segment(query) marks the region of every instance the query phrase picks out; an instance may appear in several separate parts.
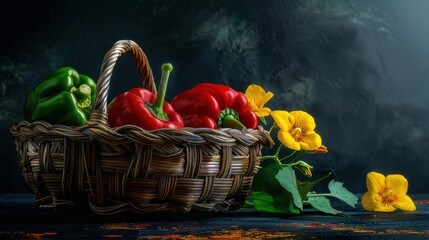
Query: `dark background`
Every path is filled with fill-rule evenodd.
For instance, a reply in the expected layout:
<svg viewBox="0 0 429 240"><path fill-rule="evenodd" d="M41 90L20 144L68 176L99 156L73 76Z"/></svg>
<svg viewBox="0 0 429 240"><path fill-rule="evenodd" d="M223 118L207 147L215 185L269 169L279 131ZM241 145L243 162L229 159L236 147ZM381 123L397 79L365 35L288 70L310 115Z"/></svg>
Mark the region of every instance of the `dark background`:
<svg viewBox="0 0 429 240"><path fill-rule="evenodd" d="M132 39L142 47L150 60L156 79L160 76L159 66L169 60L175 67L169 82L168 99L200 82L211 82L227 84L243 92L249 83L257 83L276 94L269 105L272 109L303 110L314 116L324 144L330 149L326 155L308 155L305 159L318 170L331 170L353 192L365 192L365 174L370 171L405 174L410 184L409 191L413 193L427 192L428 175L429 83L429 17L429 2L422 0L405 1L399 0L372 1L320 0L260 1L255 0L229 1L160 1L131 0L127 1L14 1L1 2L0 15L0 192L25 192L17 164L17 156L8 131L11 123L23 120L22 107L26 95L31 88L53 70L67 64L97 80L103 56L117 40ZM121 57L113 75L110 96L141 84L130 56Z"/></svg>

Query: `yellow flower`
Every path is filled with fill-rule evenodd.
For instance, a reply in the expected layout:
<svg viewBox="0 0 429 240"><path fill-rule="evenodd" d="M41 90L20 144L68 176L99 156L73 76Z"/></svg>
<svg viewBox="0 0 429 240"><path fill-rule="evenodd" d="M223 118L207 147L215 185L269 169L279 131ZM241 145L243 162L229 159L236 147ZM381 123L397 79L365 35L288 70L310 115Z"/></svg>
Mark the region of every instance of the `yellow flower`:
<svg viewBox="0 0 429 240"><path fill-rule="evenodd" d="M245 92L245 95L248 101L252 111L256 112L255 113L258 117L262 117L269 116L271 112L272 111L268 108L263 106L273 97L273 93L270 92L266 92L261 86L254 84L250 84L252 85L249 85Z"/></svg>
<svg viewBox="0 0 429 240"><path fill-rule="evenodd" d="M314 131L316 125L313 117L307 113L303 111L294 111L290 112L284 111L273 111L271 114L276 124L280 129L278 133L278 138L281 143L287 147L293 150L310 150L310 151L319 149L322 144L321 136Z"/></svg>
<svg viewBox="0 0 429 240"><path fill-rule="evenodd" d="M402 175L398 174L394 174L388 175L386 177L382 174L375 172L371 172L367 174L366 183L368 190L362 197L362 205L364 209L368 211L385 212L392 212L399 208L406 211L413 211L417 209L412 199L406 194L408 189L408 182L406 178Z"/></svg>

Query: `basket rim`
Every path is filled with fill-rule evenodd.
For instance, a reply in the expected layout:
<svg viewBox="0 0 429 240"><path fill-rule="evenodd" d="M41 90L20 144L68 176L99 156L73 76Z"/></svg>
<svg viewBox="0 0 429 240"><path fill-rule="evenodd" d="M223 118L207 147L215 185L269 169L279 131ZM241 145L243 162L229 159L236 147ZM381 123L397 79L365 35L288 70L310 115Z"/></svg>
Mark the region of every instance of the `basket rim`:
<svg viewBox="0 0 429 240"><path fill-rule="evenodd" d="M118 127L112 128L108 125L104 125L90 122L83 126L72 126L57 124L51 124L45 121L41 121L29 122L24 120L20 122L11 124L10 131L12 136L18 139L38 138L43 139L66 138L77 141L90 141L97 140L106 142L116 141L120 144L132 141L147 144L178 143L183 142L190 144L216 143L219 145L227 146L234 145L238 143L249 146L259 142L268 148L273 147L274 143L268 132L261 126L256 129L245 129L241 130L229 128L212 129L208 128L197 128L185 127L180 129L168 128L163 128L152 130L146 130L134 125L125 125Z"/></svg>

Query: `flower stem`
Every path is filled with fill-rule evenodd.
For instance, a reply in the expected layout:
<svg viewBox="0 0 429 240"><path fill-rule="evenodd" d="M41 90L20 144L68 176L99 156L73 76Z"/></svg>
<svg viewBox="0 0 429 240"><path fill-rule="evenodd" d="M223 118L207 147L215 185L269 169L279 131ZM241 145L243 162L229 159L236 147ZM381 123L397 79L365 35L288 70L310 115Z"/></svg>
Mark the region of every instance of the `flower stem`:
<svg viewBox="0 0 429 240"><path fill-rule="evenodd" d="M272 159L280 166L281 166L281 162L278 157L278 156L280 153L281 149L283 145L284 144L280 144L276 151L275 155L263 156L260 160L261 162L268 159Z"/></svg>
<svg viewBox="0 0 429 240"><path fill-rule="evenodd" d="M275 156L278 158L280 152L283 145L284 144L280 144L276 151Z"/></svg>
<svg viewBox="0 0 429 240"><path fill-rule="evenodd" d="M334 197L336 196L330 193L319 193L321 194L317 193L309 193L308 192L307 197Z"/></svg>
<svg viewBox="0 0 429 240"><path fill-rule="evenodd" d="M272 155L268 156L265 156L261 157L260 161L262 162L262 161L270 159L275 159L275 156L270 156Z"/></svg>
<svg viewBox="0 0 429 240"><path fill-rule="evenodd" d="M297 151L296 150L294 151L290 154L278 160L283 161L284 161L284 160L289 158L293 156Z"/></svg>
<svg viewBox="0 0 429 240"><path fill-rule="evenodd" d="M302 151L299 151L297 155L290 161L290 163L297 162L302 155L306 153L306 151L304 150L300 150Z"/></svg>
<svg viewBox="0 0 429 240"><path fill-rule="evenodd" d="M298 162L293 162L291 163L281 163L282 168L283 167L287 167L291 166L291 167L301 164Z"/></svg>
<svg viewBox="0 0 429 240"><path fill-rule="evenodd" d="M278 126L274 123L269 130L269 134L271 135L272 131Z"/></svg>
<svg viewBox="0 0 429 240"><path fill-rule="evenodd" d="M265 117L260 117L260 119L264 125L267 125L267 121L266 121Z"/></svg>

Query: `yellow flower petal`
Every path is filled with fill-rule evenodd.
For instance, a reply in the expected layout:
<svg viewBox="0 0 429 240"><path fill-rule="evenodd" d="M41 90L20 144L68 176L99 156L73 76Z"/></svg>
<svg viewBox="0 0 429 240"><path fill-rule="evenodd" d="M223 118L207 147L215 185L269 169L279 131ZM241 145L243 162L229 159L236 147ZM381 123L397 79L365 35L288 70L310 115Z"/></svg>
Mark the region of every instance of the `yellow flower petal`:
<svg viewBox="0 0 429 240"><path fill-rule="evenodd" d="M389 174L391 175L387 175L385 180L386 186L387 189L391 189L396 195L396 196L400 198L406 195L406 194L408 190L408 182L406 178L402 175L398 174Z"/></svg>
<svg viewBox="0 0 429 240"><path fill-rule="evenodd" d="M365 210L369 211L382 212L392 212L396 210L396 208L391 205L384 205L381 196L378 194L373 194L369 192L366 192L362 197L362 206Z"/></svg>
<svg viewBox="0 0 429 240"><path fill-rule="evenodd" d="M378 194L376 193L374 194L370 192L367 192L363 195L362 200L362 205L364 209L368 211L385 212L392 212L396 210L396 208L391 205L387 205L383 204L382 199L382 197Z"/></svg>
<svg viewBox="0 0 429 240"><path fill-rule="evenodd" d="M301 146L300 145L295 139L288 131L280 130L279 130L278 134L278 138L281 143L287 147L293 150L301 150Z"/></svg>
<svg viewBox="0 0 429 240"><path fill-rule="evenodd" d="M249 85L245 92L245 96L250 98L251 99L259 100L255 102L257 102L262 104L262 105L268 102L274 95L272 92L267 92L260 86L256 84L252 84L250 85Z"/></svg>
<svg viewBox="0 0 429 240"><path fill-rule="evenodd" d="M257 97L259 100L259 96L260 96L265 94L265 90L260 86L255 84L252 84L248 86L245 92L245 96L247 97L256 99Z"/></svg>
<svg viewBox="0 0 429 240"><path fill-rule="evenodd" d="M314 150L318 149L321 145L322 141L320 135L313 131L309 133L305 133L305 135L303 139L299 142L302 150Z"/></svg>
<svg viewBox="0 0 429 240"><path fill-rule="evenodd" d="M301 128L303 132L309 132L314 130L316 126L314 118L309 114L303 111L293 111L289 113L294 117L295 121L294 125L297 127Z"/></svg>
<svg viewBox="0 0 429 240"><path fill-rule="evenodd" d="M289 130L293 125L295 121L293 117L289 112L285 111L278 110L276 111L272 111L271 114L276 124L281 130L285 131L289 131Z"/></svg>
<svg viewBox="0 0 429 240"><path fill-rule="evenodd" d="M261 100L260 101L261 106L262 106L268 102L274 95L272 92L266 92L263 96Z"/></svg>
<svg viewBox="0 0 429 240"><path fill-rule="evenodd" d="M385 189L385 177L383 174L375 172L370 172L369 174L368 172L366 179L366 183L368 190L371 194L377 194L384 191Z"/></svg>
<svg viewBox="0 0 429 240"><path fill-rule="evenodd" d="M402 210L407 211L412 211L416 210L416 207L412 199L407 195L406 195L399 198L393 203L393 206Z"/></svg>
<svg viewBox="0 0 429 240"><path fill-rule="evenodd" d="M261 108L257 111L255 111L255 113L258 117L262 117L269 116L271 114L271 110L268 108Z"/></svg>
<svg viewBox="0 0 429 240"><path fill-rule="evenodd" d="M374 211L374 209L378 207L379 204L380 206L381 201L381 197L377 194L373 194L369 192L366 192L362 197L362 206L365 210L370 211Z"/></svg>
<svg viewBox="0 0 429 240"><path fill-rule="evenodd" d="M396 209L393 205L387 204L381 204L377 206L373 211L378 212L394 212L397 208Z"/></svg>

